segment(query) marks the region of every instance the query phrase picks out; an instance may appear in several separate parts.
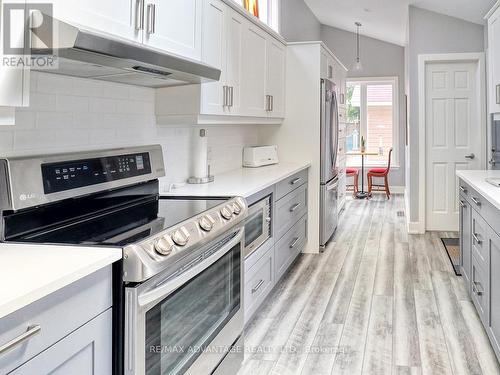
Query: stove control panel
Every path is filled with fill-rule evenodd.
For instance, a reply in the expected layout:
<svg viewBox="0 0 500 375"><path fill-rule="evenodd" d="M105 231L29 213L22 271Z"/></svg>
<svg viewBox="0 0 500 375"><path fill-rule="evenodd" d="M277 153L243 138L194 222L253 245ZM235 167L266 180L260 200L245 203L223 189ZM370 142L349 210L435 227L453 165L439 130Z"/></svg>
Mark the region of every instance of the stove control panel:
<svg viewBox="0 0 500 375"><path fill-rule="evenodd" d="M44 190L45 194L49 194L93 185L108 182L149 174L151 173L151 167L150 156L148 152L113 156L70 161L66 161L59 163L42 164L41 169Z"/></svg>

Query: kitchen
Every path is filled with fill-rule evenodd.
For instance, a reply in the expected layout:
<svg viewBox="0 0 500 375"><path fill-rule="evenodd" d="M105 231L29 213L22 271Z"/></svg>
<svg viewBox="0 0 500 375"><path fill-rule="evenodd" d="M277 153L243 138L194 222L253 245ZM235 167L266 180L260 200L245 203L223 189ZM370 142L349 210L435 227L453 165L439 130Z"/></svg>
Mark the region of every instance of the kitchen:
<svg viewBox="0 0 500 375"><path fill-rule="evenodd" d="M498 100L498 2L461 0L462 9L454 9L447 0L346 4L319 0L267 1L210 0L101 2L75 0L36 2L2 1L2 53L30 63L0 67L0 264L0 374L227 374L454 373L500 373L495 281L491 266L497 257L498 196L495 177Z"/></svg>

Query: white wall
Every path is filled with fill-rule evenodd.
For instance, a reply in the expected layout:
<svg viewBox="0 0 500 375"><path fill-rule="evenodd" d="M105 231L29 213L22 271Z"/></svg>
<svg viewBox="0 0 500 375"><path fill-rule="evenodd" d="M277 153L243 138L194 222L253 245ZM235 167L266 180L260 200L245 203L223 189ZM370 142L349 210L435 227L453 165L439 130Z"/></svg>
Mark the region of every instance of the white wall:
<svg viewBox="0 0 500 375"><path fill-rule="evenodd" d="M409 205L410 213L410 221L417 222L419 215L418 209L419 183L418 179L419 173L419 166L418 161L419 157L418 142L419 119L418 80L418 54L444 53L477 52L484 52L484 30L483 26L411 6L409 12L408 54L409 74L410 143L409 152L410 157L408 170L410 186L409 185L410 199Z"/></svg>
<svg viewBox="0 0 500 375"><path fill-rule="evenodd" d="M76 78L43 73L31 73L30 107L16 109L16 126L0 126L0 156L7 154L25 154L80 150L120 146L158 143L163 146L167 177L162 180L162 186L166 187L173 182L181 182L189 177L190 158L192 153L191 138L198 128L193 126L157 126L154 113L154 90L152 89ZM241 167L243 146L257 143L258 137L256 125L231 125L229 126L211 126L207 128L212 170L215 174Z"/></svg>
<svg viewBox="0 0 500 375"><path fill-rule="evenodd" d="M321 25L320 23L304 1L305 0L281 0L280 3L281 8L280 13L280 33L288 42L307 41L316 41L321 39Z"/></svg>
<svg viewBox="0 0 500 375"><path fill-rule="evenodd" d="M405 90L405 78L404 47L369 37L360 36L361 59L364 70L360 73L356 73L348 72L348 77L367 77L398 76L399 85L399 168L392 169L389 177L391 186L405 186L405 131L406 125ZM355 43L355 33L323 25L321 29L321 39L344 64L349 69L354 62L356 56Z"/></svg>

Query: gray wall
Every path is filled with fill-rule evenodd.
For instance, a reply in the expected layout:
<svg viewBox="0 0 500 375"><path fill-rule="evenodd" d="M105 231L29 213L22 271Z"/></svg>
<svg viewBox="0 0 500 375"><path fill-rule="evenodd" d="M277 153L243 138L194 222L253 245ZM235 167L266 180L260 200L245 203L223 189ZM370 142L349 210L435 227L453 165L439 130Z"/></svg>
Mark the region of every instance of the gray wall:
<svg viewBox="0 0 500 375"><path fill-rule="evenodd" d="M408 47L410 110L410 144L409 153L410 157L408 170L410 183L409 187L410 207L410 221L414 222L418 221L419 169L418 160L419 156L418 147L419 118L418 81L418 54L444 53L477 52L484 52L484 30L483 26L433 12L410 6L409 13L409 24Z"/></svg>
<svg viewBox="0 0 500 375"><path fill-rule="evenodd" d="M321 34L321 24L303 0L281 0L281 26L280 33L288 42L307 41L315 41L320 40Z"/></svg>
<svg viewBox="0 0 500 375"><path fill-rule="evenodd" d="M398 76L399 86L399 168L391 170L390 177L390 184L394 186L405 186L405 124L406 116L404 92L405 88L404 47L382 41L368 37L361 36L360 40L361 58L363 66L363 71L354 75L348 71L348 77L373 77L394 76ZM344 64L349 70L356 57L355 44L355 33L350 32L328 26L322 25L321 30L321 39Z"/></svg>

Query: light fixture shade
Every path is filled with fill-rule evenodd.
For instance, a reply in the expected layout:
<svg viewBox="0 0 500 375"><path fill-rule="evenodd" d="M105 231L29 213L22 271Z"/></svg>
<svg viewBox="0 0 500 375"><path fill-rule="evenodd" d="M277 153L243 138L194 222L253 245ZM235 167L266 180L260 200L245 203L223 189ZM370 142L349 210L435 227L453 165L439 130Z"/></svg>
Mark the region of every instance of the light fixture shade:
<svg viewBox="0 0 500 375"><path fill-rule="evenodd" d="M362 64L360 60L356 60L352 67L352 71L355 72L360 72L364 69L363 68Z"/></svg>

